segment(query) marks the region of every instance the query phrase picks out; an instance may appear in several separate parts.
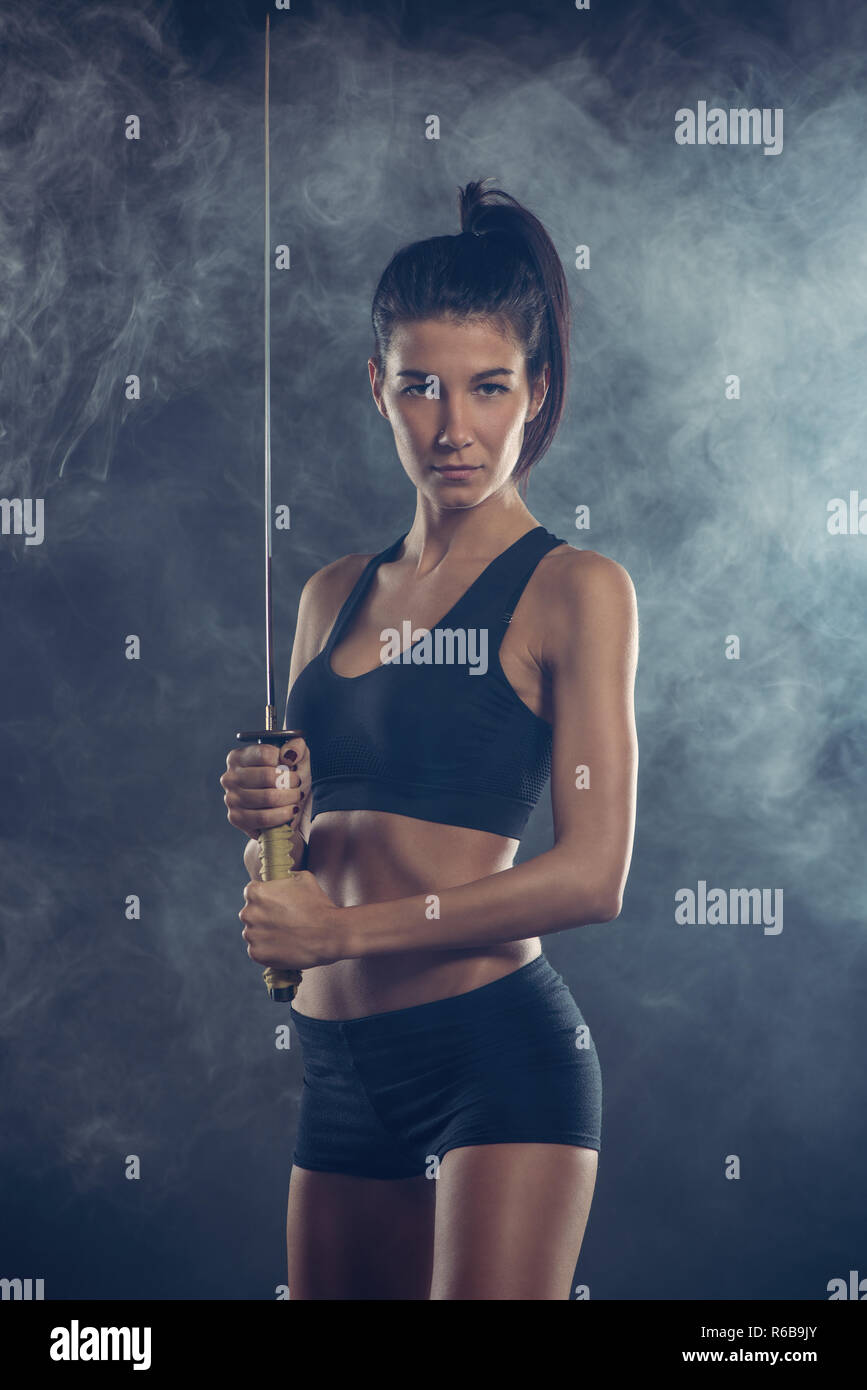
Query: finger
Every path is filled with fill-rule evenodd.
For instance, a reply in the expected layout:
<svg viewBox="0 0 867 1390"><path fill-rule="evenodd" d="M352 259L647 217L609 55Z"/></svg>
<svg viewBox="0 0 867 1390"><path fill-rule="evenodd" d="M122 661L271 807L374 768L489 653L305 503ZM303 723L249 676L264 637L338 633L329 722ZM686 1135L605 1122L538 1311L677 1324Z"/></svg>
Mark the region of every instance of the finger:
<svg viewBox="0 0 867 1390"><path fill-rule="evenodd" d="M305 741L301 736L287 741L279 750L279 761L295 768L309 760L309 749Z"/></svg>
<svg viewBox="0 0 867 1390"><path fill-rule="evenodd" d="M304 794L309 784L309 779L305 779L303 772L300 773L287 766L276 767L274 774L274 779L269 785L279 790L283 790L289 795L295 795Z"/></svg>
<svg viewBox="0 0 867 1390"><path fill-rule="evenodd" d="M239 768L223 773L219 780L224 789L232 791L281 787L300 788L303 780L301 774L289 766L276 766L271 765L246 768Z"/></svg>
<svg viewBox="0 0 867 1390"><path fill-rule="evenodd" d="M229 789L224 794L224 802L229 809L250 812L282 809L287 815L292 814L304 803L300 788L272 788L270 789L236 791Z"/></svg>
<svg viewBox="0 0 867 1390"><path fill-rule="evenodd" d="M275 746L268 744L248 744L231 750L227 756L227 769L265 764L276 765L279 761L279 751Z"/></svg>
<svg viewBox="0 0 867 1390"><path fill-rule="evenodd" d="M230 810L229 821L236 828L256 838L265 830L286 825L293 825L297 820L297 813L287 813L286 808L278 808L271 810L250 811Z"/></svg>

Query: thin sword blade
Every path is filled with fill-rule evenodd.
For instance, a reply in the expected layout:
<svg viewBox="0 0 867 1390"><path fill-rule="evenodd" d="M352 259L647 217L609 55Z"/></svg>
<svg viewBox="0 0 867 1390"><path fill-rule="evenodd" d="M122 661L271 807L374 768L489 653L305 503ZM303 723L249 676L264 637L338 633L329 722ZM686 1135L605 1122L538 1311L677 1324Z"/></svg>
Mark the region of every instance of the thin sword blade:
<svg viewBox="0 0 867 1390"><path fill-rule="evenodd" d="M265 568L266 717L266 729L275 729L275 689L273 657L272 585L271 578L272 542L271 455L270 290L270 16L266 15L264 116L265 164L264 227L264 438L265 464L264 474Z"/></svg>

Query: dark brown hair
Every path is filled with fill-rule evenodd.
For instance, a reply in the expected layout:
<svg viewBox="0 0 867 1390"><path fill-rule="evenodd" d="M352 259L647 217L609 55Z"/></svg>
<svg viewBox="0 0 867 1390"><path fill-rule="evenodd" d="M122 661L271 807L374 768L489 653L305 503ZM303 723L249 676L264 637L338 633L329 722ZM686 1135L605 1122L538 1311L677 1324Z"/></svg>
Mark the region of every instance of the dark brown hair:
<svg viewBox="0 0 867 1390"><path fill-rule="evenodd" d="M540 412L526 427L522 449L512 475L524 495L530 470L547 451L559 425L565 405L568 378L571 308L563 264L544 226L534 215L503 190L488 187L489 178L459 189L460 234L417 241L397 250L380 278L371 308L375 347L370 356L382 374L394 329L401 323L438 318L466 319L485 316L506 326L525 356L531 391L547 362L551 368L548 391Z"/></svg>

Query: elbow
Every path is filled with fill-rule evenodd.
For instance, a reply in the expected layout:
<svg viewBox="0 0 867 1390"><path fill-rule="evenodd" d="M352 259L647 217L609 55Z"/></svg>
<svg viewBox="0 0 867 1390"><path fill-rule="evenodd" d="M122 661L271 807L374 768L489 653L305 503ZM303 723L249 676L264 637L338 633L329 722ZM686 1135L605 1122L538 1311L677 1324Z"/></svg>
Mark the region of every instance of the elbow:
<svg viewBox="0 0 867 1390"><path fill-rule="evenodd" d="M603 900L598 909L594 914L591 920L598 923L606 923L615 920L620 914L622 906L622 902L609 899Z"/></svg>
<svg viewBox="0 0 867 1390"><path fill-rule="evenodd" d="M573 883L566 911L573 925L577 921L584 925L614 921L620 914L622 906L622 894L608 888L598 891L588 891L587 881Z"/></svg>
<svg viewBox="0 0 867 1390"><path fill-rule="evenodd" d="M607 876L601 884L596 873L591 877L586 865L578 865L573 861L560 877L561 896L565 894L564 907L565 914L573 924L578 920L585 924L609 922L614 920L621 914L623 898L623 887L622 878L615 882Z"/></svg>
<svg viewBox="0 0 867 1390"><path fill-rule="evenodd" d="M558 875L561 887L561 895L565 895L564 913L575 923L575 918L586 924L594 922L613 922L621 913L624 890L624 874L614 872L600 874L598 865L595 873L591 873L591 866L572 855L571 861Z"/></svg>
<svg viewBox="0 0 867 1390"><path fill-rule="evenodd" d="M596 900L597 913L592 920L596 922L609 922L615 920L621 913L623 900L620 888L607 888L598 894Z"/></svg>

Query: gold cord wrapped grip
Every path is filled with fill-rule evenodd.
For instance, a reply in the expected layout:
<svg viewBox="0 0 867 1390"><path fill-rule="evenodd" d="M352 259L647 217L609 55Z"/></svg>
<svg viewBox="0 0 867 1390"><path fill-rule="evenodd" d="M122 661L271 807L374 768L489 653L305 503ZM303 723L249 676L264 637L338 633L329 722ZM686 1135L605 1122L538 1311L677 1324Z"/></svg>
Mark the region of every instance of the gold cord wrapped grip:
<svg viewBox="0 0 867 1390"><path fill-rule="evenodd" d="M294 833L289 823L263 830L258 837L261 877L264 881L298 878L297 872L293 872L296 845ZM269 967L263 971L263 980L273 1002L291 1003L302 980L302 971L290 970ZM251 742L266 743L280 746L295 738L304 737L301 730L271 730L238 733L236 737L238 742Z"/></svg>

